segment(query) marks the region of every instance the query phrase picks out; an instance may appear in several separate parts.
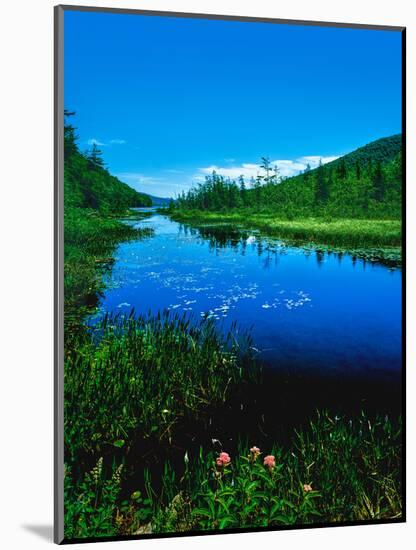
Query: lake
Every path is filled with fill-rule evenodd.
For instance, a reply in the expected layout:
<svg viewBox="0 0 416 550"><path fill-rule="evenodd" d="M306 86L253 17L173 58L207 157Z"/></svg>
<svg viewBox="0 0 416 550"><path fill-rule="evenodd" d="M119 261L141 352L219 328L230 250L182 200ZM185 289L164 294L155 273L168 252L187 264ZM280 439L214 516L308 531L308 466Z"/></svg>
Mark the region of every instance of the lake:
<svg viewBox="0 0 416 550"><path fill-rule="evenodd" d="M153 228L155 236L120 244L116 250L114 263L100 307L101 311L128 314L133 307L137 314L165 310L191 316L195 321L207 317L214 320L221 330L227 330L234 321L242 331L249 330L259 357L271 368L285 372L374 379L390 381L399 380L401 368L401 270L363 261L344 254L324 253L286 245L280 241L262 236L258 231L243 230L227 226L208 226L198 228L180 224L156 212L133 225Z"/></svg>

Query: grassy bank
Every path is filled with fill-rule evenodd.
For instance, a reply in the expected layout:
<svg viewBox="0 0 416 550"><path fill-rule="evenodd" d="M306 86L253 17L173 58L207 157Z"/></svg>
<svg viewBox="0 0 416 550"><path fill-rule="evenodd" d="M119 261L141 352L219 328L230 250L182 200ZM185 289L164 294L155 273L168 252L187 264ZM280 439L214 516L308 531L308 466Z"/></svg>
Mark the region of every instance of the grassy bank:
<svg viewBox="0 0 416 550"><path fill-rule="evenodd" d="M178 474L166 463L163 471L161 488L155 491L150 474L145 472L145 491L135 490L126 495L122 489L126 471L122 463L105 467L102 459L74 486L71 471L67 469L65 483L67 508L65 530L69 537L98 536L194 531L234 528L267 527L381 519L401 519L401 423L394 425L386 418L372 422L363 415L354 420L321 414L311 423L309 428L295 434L287 449L275 444L263 449L241 444L235 456L220 449L216 452L205 452L201 449L198 457L183 456L183 470Z"/></svg>
<svg viewBox="0 0 416 550"><path fill-rule="evenodd" d="M223 337L209 320L193 326L183 317L166 315L152 317L107 318L92 330L75 334L67 353L65 368L65 431L66 457L71 462L79 462L82 453L111 453L116 448L130 449L135 442L150 438L159 441L171 442L178 425L189 424L195 421L209 409L223 410L231 394L244 393L247 384L259 382L260 371L250 354L250 341L243 337L238 340L234 332Z"/></svg>
<svg viewBox="0 0 416 550"><path fill-rule="evenodd" d="M175 220L186 223L201 224L228 223L258 229L266 234L299 244L312 245L318 248L347 252L357 256L371 260L380 259L400 263L401 259L401 220L353 219L330 219L310 218L289 220L281 219L270 213L256 213L252 211L212 212L197 210L174 210L168 214Z"/></svg>
<svg viewBox="0 0 416 550"><path fill-rule="evenodd" d="M130 225L123 223L113 215L105 214L93 209L70 207L66 207L64 217L64 278L65 300L65 322L67 326L72 327L79 325L83 317L97 305L99 296L103 288L103 274L111 265L113 261L112 255L118 243L129 239L149 236L151 232L147 229L135 229Z"/></svg>

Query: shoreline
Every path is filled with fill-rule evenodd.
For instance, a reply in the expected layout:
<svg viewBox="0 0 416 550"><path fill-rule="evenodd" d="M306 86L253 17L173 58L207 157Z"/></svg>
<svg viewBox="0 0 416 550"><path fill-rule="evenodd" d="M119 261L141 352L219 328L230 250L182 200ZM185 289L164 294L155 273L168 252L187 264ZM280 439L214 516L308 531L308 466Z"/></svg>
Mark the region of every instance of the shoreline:
<svg viewBox="0 0 416 550"><path fill-rule="evenodd" d="M256 229L266 236L281 238L289 245L300 246L306 249L313 249L319 252L331 252L345 254L371 262L379 262L392 267L401 267L402 260L401 245L401 220L360 219L340 218L327 221L319 218L309 218L293 220L287 220L275 218L270 214L259 214L247 212L230 213L199 211L170 211L160 209L159 213L164 213L177 222L208 226L221 225L232 225L246 229Z"/></svg>

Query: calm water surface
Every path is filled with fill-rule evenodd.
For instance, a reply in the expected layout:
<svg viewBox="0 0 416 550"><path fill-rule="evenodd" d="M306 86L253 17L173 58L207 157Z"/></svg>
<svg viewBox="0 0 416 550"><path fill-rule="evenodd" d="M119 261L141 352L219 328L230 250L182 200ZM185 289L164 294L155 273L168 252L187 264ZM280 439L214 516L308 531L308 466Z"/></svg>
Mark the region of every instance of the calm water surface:
<svg viewBox="0 0 416 550"><path fill-rule="evenodd" d="M287 246L277 240L262 237L257 231L237 230L227 226L195 228L177 223L155 212L151 217L135 222L136 226L153 228L155 236L122 244L116 249L115 260L100 307L101 311L128 314L133 307L136 313L155 313L162 310L188 315L195 320L210 317L225 331L234 320L243 329L250 329L254 344L260 355L272 368L291 371L384 379L399 379L401 365L401 270L357 260L348 255L325 254Z"/></svg>

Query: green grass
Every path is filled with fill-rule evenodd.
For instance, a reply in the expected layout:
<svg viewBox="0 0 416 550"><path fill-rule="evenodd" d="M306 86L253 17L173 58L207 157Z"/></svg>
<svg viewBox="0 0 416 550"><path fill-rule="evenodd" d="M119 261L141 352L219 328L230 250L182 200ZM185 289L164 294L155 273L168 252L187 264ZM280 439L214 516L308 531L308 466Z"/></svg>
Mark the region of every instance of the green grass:
<svg viewBox="0 0 416 550"><path fill-rule="evenodd" d="M103 274L111 265L113 261L112 255L118 243L130 239L149 236L151 232L147 229L135 229L130 225L123 223L114 217L100 213L96 210L84 208L66 207L64 215L64 284L65 306L65 323L70 330L80 324L83 318L97 303L98 298L103 288Z"/></svg>
<svg viewBox="0 0 416 550"><path fill-rule="evenodd" d="M92 470L84 475L77 485L73 483L70 470L65 473L66 504L65 531L71 537L198 531L215 529L269 527L389 519L400 519L402 514L401 501L401 423L394 424L387 418L372 421L363 414L354 420L332 417L324 412L311 422L309 428L295 434L287 449L275 444L255 455L250 450L250 445L241 445L235 456L231 455L229 464L217 465L218 453L200 451L199 456L190 459L185 453L183 472L178 476L168 463L165 464L161 488L155 490L150 474L145 472L146 496L136 490L127 495L122 493L124 473L122 465L113 464L106 472L101 458ZM272 467L264 465L265 455L272 455L275 461Z"/></svg>
<svg viewBox="0 0 416 550"><path fill-rule="evenodd" d="M190 211L174 211L169 214L178 221L196 224L224 223L235 224L258 229L266 234L294 242L332 249L337 251L350 252L357 256L372 259L386 259L400 263L401 255L401 220L349 219L330 219L310 218L289 220L281 219L270 213L254 213L250 211L241 211L229 213L192 210Z"/></svg>
<svg viewBox="0 0 416 550"><path fill-rule="evenodd" d="M233 331L226 336L220 335L213 323L207 320L193 326L184 317L166 315L154 317L107 318L91 332L76 332L66 353L65 364L65 436L66 459L71 463L78 462L82 453L99 454L123 447L128 450L135 441L149 438L170 441L177 425L194 421L208 409L218 410L226 405L230 395L239 392L244 393L247 384L258 381L261 371L251 358L250 341L243 338L237 339Z"/></svg>

